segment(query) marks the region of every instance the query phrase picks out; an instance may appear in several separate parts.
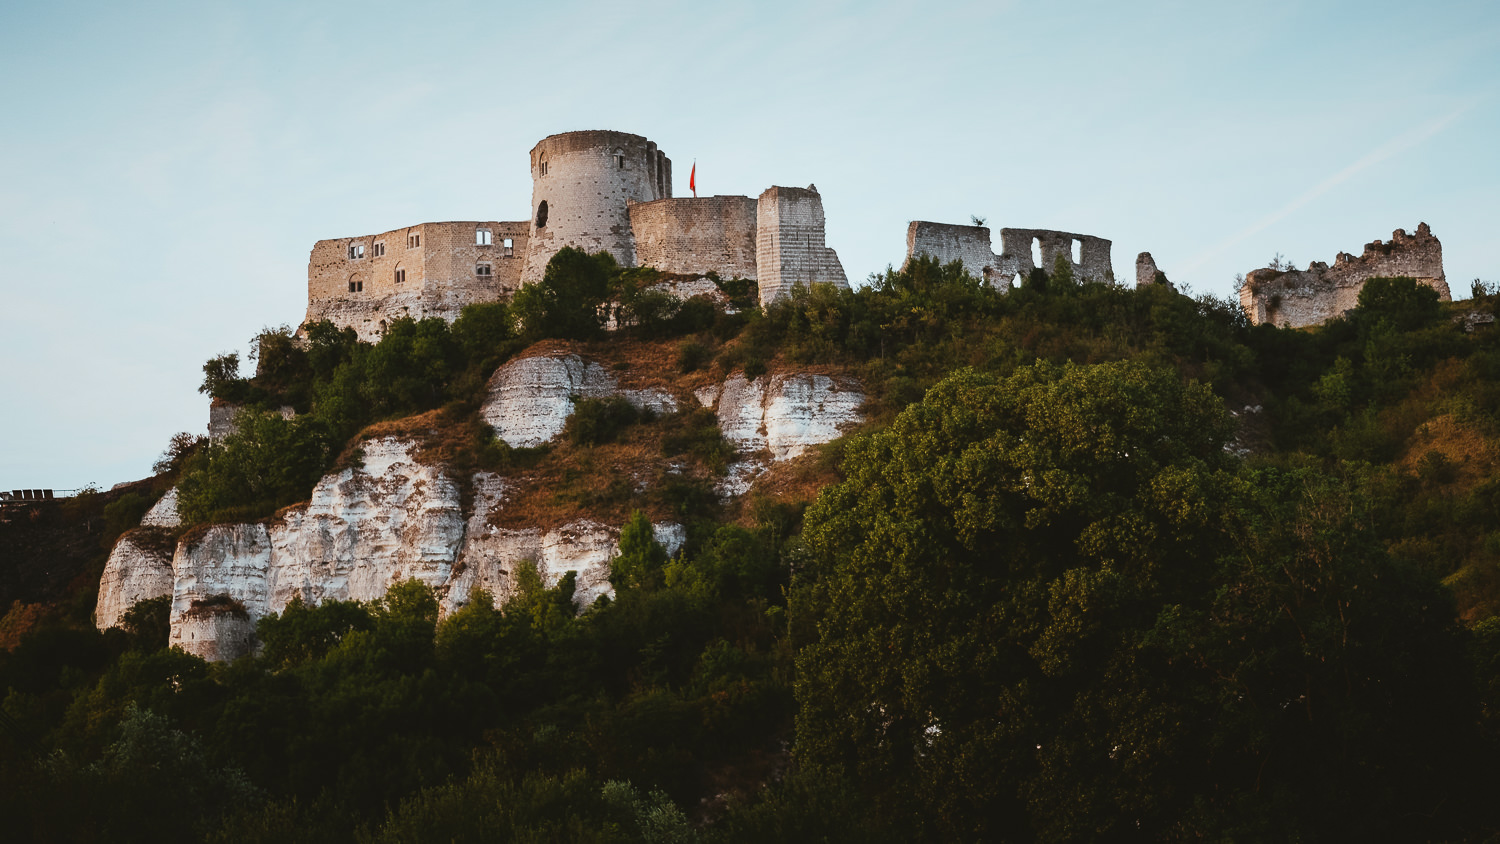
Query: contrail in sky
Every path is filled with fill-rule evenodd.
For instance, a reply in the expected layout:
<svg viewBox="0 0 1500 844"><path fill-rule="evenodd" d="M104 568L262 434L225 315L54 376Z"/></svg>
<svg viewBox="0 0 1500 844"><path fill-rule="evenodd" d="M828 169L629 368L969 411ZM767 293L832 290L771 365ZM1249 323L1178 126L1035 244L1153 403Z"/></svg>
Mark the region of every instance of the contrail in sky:
<svg viewBox="0 0 1500 844"><path fill-rule="evenodd" d="M1181 272L1185 275L1192 272L1225 250L1255 235L1292 214L1360 172L1422 143L1440 132L1462 115L1479 103L1479 97L1434 122L1421 126L1397 136L1292 200L1285 205L1248 227L1193 257Z"/></svg>

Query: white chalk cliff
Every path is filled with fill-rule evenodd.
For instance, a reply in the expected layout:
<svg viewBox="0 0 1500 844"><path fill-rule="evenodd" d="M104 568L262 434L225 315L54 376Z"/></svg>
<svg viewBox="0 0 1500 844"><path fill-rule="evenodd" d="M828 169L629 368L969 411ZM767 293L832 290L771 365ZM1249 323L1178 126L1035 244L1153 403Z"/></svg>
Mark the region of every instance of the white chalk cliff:
<svg viewBox="0 0 1500 844"><path fill-rule="evenodd" d="M515 594L517 566L531 561L549 587L570 571L576 573L575 601L584 607L613 590L608 580L610 561L618 552L619 528L582 518L553 529L495 527L490 518L505 506L511 483L499 475L481 472L472 478L473 499L465 513L461 484L442 467L418 462L413 441L389 436L364 443L362 465L322 477L308 502L287 509L270 522L210 525L184 535L169 558L157 535L131 531L122 537L112 552L101 582L95 621L101 629L116 625L128 607L141 600L170 594L173 643L209 659L231 659L253 645L253 623L262 616L283 610L295 596L314 604L327 600L374 600L394 584L413 577L433 588L445 613L464 606L477 589L489 591L498 605ZM720 385L697 391L696 399L715 410L724 434L742 454L720 489L723 494L743 493L769 464L799 455L812 445L829 441L857 422L863 393L824 375L782 375L749 379L737 375ZM561 433L578 397L623 396L637 406L664 413L676 410L677 400L663 388L621 389L616 378L598 364L573 355L528 357L502 366L491 379L483 416L511 446L538 446ZM654 524L655 537L674 555L687 539L681 524ZM155 526L177 525L175 489L146 518Z"/></svg>

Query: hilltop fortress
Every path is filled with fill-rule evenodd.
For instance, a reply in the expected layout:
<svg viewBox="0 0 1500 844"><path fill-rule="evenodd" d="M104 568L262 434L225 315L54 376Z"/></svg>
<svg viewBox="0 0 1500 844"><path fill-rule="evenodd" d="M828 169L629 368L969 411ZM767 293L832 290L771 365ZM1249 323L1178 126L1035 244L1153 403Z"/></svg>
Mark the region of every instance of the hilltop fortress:
<svg viewBox="0 0 1500 844"><path fill-rule="evenodd" d="M653 142L641 136L616 131L580 131L548 136L531 149L532 200L529 220L425 223L371 235L317 241L309 258L307 321L327 320L355 329L363 340L376 340L388 321L402 316L455 318L465 305L508 298L520 285L541 280L549 259L564 247L609 252L623 267L650 266L668 273L750 279L758 282L762 302L769 302L796 284L828 283L849 286L837 254L825 245L825 216L817 188L769 187L756 198L745 196L673 197L672 160Z"/></svg>
<svg viewBox="0 0 1500 844"><path fill-rule="evenodd" d="M749 279L758 283L761 304L768 304L798 285L829 283L848 289L848 280L836 252L825 244L825 213L817 187L770 186L758 196L673 197L673 162L657 144L639 135L613 131L575 131L545 137L530 151L532 194L529 220L428 222L371 235L317 241L309 256L307 323L325 319L356 330L362 340L376 341L393 318L441 317L451 322L467 304L508 299L521 285L540 281L551 258L564 247L607 252L623 267L650 267L681 278ZM1437 289L1442 299L1449 300L1439 243L1424 222L1412 236L1398 229L1390 242L1373 241L1359 258L1340 252L1332 267L1316 261L1305 271L1254 270L1240 290L1241 305L1252 322L1297 327L1318 324L1355 306L1363 282L1375 276L1410 276ZM993 252L989 227L912 220L907 231L906 260L925 255L946 263L958 260L970 274L1004 290L1025 282L1033 269L1051 270L1062 259L1080 281L1114 283L1110 240L1072 232L1002 227L1000 255ZM1139 254L1136 266L1137 286L1166 282L1148 252Z"/></svg>

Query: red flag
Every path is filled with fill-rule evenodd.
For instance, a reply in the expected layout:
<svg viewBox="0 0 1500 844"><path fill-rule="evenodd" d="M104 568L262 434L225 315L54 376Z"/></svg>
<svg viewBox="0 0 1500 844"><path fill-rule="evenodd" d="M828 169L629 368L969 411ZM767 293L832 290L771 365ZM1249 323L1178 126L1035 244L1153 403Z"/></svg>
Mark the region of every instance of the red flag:
<svg viewBox="0 0 1500 844"><path fill-rule="evenodd" d="M695 181L696 171L696 162L694 162L690 174L689 188L693 193L693 195L696 199L696 185Z"/></svg>

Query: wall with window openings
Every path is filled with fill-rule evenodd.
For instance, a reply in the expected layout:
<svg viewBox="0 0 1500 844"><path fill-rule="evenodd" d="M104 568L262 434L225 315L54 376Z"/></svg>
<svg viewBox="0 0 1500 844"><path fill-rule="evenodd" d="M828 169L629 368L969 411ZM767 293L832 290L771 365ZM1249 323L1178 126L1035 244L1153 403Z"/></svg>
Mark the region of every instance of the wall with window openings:
<svg viewBox="0 0 1500 844"><path fill-rule="evenodd" d="M1051 273L1060 257L1067 261L1075 277L1081 281L1113 282L1111 241L1089 235L1047 230L1001 229L1002 252L998 255L992 252L990 228L982 226L946 224L927 221L914 221L909 224L907 240L907 261L923 254L945 263L960 260L969 274L1005 290L1025 282L1032 270L1039 267Z"/></svg>
<svg viewBox="0 0 1500 844"><path fill-rule="evenodd" d="M419 224L374 235L318 241L312 249L308 269L308 308L306 321L329 319L341 326L354 327L362 339L375 340L389 321L400 316L456 318L464 305L507 298L519 285L527 249L529 222L466 221Z"/></svg>

